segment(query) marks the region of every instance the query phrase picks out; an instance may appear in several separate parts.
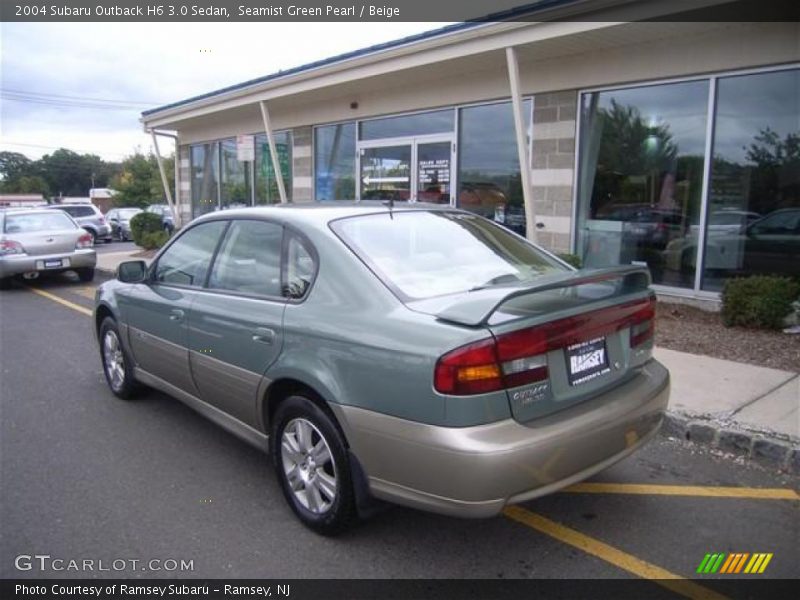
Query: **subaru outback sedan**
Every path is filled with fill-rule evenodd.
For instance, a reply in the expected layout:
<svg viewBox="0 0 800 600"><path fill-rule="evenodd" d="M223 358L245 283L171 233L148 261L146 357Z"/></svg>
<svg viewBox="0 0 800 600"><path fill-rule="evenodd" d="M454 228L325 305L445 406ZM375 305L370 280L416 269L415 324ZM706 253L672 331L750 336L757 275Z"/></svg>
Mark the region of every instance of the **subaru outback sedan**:
<svg viewBox="0 0 800 600"><path fill-rule="evenodd" d="M174 396L233 433L269 452L288 505L304 524L323 534L337 533L381 500L454 516L485 517L496 515L508 504L523 502L586 478L630 454L658 430L669 397L669 372L652 357L655 303L647 270L636 266L579 272L530 242L482 217L455 209L421 205L345 204L267 207L218 212L196 219L160 252L149 267L135 260L120 265L117 279L103 284L96 295L95 324L105 376L114 395L128 400L144 384Z"/></svg>

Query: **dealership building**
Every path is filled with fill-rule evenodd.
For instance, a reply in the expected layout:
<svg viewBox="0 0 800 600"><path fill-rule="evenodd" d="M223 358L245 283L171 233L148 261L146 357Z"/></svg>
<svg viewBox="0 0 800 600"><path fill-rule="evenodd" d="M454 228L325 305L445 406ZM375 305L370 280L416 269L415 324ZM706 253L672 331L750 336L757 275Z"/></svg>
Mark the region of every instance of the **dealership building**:
<svg viewBox="0 0 800 600"><path fill-rule="evenodd" d="M800 275L800 26L795 22L625 22L601 11L559 15L559 3L551 2L539 21L463 23L273 74L145 112L141 121L148 132L177 135L176 204L182 222L208 212L236 206L374 199L447 204L482 214L556 252L577 254L586 266L648 264L659 292L715 300L727 278L756 273ZM647 2L657 16L669 10L669 2Z"/></svg>

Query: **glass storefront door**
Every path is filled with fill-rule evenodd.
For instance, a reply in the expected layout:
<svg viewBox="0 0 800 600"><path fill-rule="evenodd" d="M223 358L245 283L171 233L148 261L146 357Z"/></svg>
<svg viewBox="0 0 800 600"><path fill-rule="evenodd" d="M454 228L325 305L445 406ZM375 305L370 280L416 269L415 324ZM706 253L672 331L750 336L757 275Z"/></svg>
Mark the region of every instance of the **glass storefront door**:
<svg viewBox="0 0 800 600"><path fill-rule="evenodd" d="M382 200L409 201L411 194L411 166L412 146L405 145L400 145L369 147L362 149L360 160L361 200Z"/></svg>
<svg viewBox="0 0 800 600"><path fill-rule="evenodd" d="M454 154L452 136L436 136L386 139L360 142L358 152L360 181L359 200L387 200L451 204L451 198Z"/></svg>

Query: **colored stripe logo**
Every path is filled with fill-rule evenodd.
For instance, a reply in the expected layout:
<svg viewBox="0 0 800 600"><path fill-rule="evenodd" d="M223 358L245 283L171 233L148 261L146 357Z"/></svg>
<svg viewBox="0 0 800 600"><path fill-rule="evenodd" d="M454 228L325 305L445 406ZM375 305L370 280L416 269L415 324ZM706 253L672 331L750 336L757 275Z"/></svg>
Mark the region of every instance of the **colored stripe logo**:
<svg viewBox="0 0 800 600"><path fill-rule="evenodd" d="M764 572L767 566L773 557L773 553L707 553L697 568L696 573L709 574L738 574L742 573L747 574L759 574Z"/></svg>

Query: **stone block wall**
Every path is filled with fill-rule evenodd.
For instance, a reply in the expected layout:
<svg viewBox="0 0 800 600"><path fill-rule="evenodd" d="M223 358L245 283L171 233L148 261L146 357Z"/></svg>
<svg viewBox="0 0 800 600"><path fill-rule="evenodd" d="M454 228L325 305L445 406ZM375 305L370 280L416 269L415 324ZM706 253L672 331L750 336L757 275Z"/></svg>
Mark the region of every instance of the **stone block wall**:
<svg viewBox="0 0 800 600"><path fill-rule="evenodd" d="M178 170L178 188L176 191L176 201L181 216L181 220L184 225L190 221L192 217L191 212L191 180L190 157L190 145L180 145L177 152L178 162L176 166Z"/></svg>
<svg viewBox="0 0 800 600"><path fill-rule="evenodd" d="M575 158L578 91L572 90L535 95L534 105L531 182L537 223L544 226L537 229L537 241L548 249L558 252L569 252L573 209L573 189Z"/></svg>
<svg viewBox="0 0 800 600"><path fill-rule="evenodd" d="M293 145L292 150L292 167L291 198L294 203L311 202L313 198L312 145L312 127L299 127L292 130Z"/></svg>

